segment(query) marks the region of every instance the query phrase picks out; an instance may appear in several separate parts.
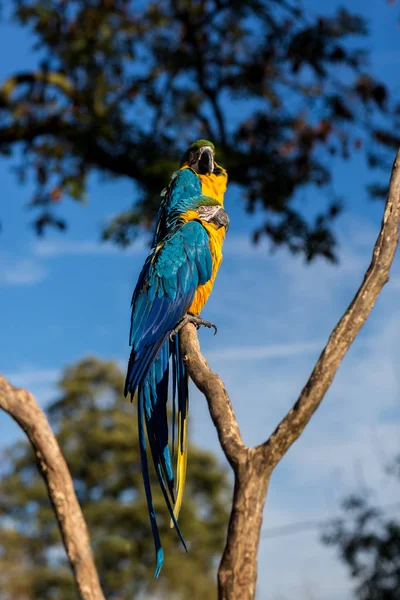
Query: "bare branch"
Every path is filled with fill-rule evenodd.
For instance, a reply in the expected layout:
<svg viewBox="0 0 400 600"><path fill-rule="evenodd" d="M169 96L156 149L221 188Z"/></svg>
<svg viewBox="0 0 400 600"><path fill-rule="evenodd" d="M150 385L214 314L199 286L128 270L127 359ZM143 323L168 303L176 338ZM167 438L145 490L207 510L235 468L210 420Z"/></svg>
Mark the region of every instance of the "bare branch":
<svg viewBox="0 0 400 600"><path fill-rule="evenodd" d="M79 596L83 600L105 600L100 585L90 545L90 541L85 521L74 490L70 473L57 441L42 410L38 405L33 395L26 390L13 387L5 378L0 375L0 407L12 417L25 432L32 446L36 456L39 470L45 482L47 489L59 526L64 544L72 570Z"/></svg>
<svg viewBox="0 0 400 600"><path fill-rule="evenodd" d="M0 97L7 101L18 85L26 83L34 83L39 82L57 87L67 95L71 96L75 93L75 88L71 80L64 74L60 72L53 72L40 71L36 72L26 72L18 74L7 79L0 87Z"/></svg>
<svg viewBox="0 0 400 600"><path fill-rule="evenodd" d="M374 248L372 260L362 283L353 300L333 331L324 350L320 356L308 381L302 391L296 403L266 442L257 448L262 450L267 465L273 468L285 454L290 446L301 434L311 417L322 401L334 377L343 358L371 312L376 300L384 285L389 279L390 270L398 244L398 228L400 217L400 150L398 150L392 169L388 196L382 221L381 229Z"/></svg>
<svg viewBox="0 0 400 600"><path fill-rule="evenodd" d="M222 448L229 462L234 470L246 457L248 449L243 442L234 412L224 385L220 377L212 371L201 353L195 326L188 323L180 332L180 346L186 367L189 375L197 387L205 396L207 400L211 417L216 428Z"/></svg>
<svg viewBox="0 0 400 600"><path fill-rule="evenodd" d="M180 334L180 344L188 372L195 384L206 396L211 416L216 427L221 445L235 473L235 483L232 507L226 544L218 572L218 596L220 600L253 600L255 595L257 572L257 556L264 504L272 471L291 445L301 434L326 393L344 356L368 317L383 286L387 282L398 242L398 226L400 218L400 149L395 159L380 233L376 242L371 263L365 275L363 282L349 307L331 334L330 338L297 402L281 422L275 431L265 443L253 448L246 447L242 440L236 419L223 383L217 374L212 372L201 353L194 325L186 325Z"/></svg>
<svg viewBox="0 0 400 600"><path fill-rule="evenodd" d="M27 124L17 123L0 128L0 146L22 141L30 142L40 136L50 134L60 134L66 129L66 124L57 116L52 116L42 120L38 120Z"/></svg>

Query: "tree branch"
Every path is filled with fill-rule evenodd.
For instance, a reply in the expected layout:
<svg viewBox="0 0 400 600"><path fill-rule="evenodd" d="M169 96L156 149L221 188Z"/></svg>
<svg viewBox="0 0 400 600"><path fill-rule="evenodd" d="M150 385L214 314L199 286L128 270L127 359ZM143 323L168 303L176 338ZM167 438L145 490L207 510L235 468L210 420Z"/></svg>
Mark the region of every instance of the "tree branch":
<svg viewBox="0 0 400 600"><path fill-rule="evenodd" d="M57 441L42 410L38 405L33 395L26 390L13 387L5 378L0 375L0 408L9 414L25 432L32 446L36 456L39 470L44 480L59 526L64 544L72 570L79 596L81 600L105 600L100 585L90 545L90 541L85 521L74 490L70 473Z"/></svg>
<svg viewBox="0 0 400 600"><path fill-rule="evenodd" d="M34 83L39 82L57 87L67 95L72 97L75 92L75 87L71 80L64 74L60 72L55 72L40 71L36 72L26 72L18 74L7 79L0 87L0 96L7 101L18 85L26 83Z"/></svg>
<svg viewBox="0 0 400 600"><path fill-rule="evenodd" d="M268 465L274 468L293 443L300 435L323 399L345 355L362 327L366 321L383 287L389 279L390 270L398 244L398 229L400 218L400 150L398 150L392 169L388 196L383 216L380 232L375 245L371 262L367 270L362 283L350 305L334 329L295 405L284 418L270 437L259 449L263 452L264 458Z"/></svg>
<svg viewBox="0 0 400 600"><path fill-rule="evenodd" d="M216 428L221 445L226 457L234 470L238 467L239 463L242 462L248 449L243 442L234 412L224 385L220 377L212 371L201 353L195 326L188 323L179 333L180 346L188 374L198 388L205 396L207 400L211 417Z"/></svg>
<svg viewBox="0 0 400 600"><path fill-rule="evenodd" d="M60 140L70 142L74 147L75 153L93 168L101 168L112 173L133 178L140 182L149 183L151 176L145 174L143 169L137 165L140 144L128 143L121 150L112 152L102 147L95 131L89 128L85 129L71 123L66 122L60 114L32 122L24 123L16 123L0 128L0 147L21 141L30 142L43 135L51 135L54 139L57 135Z"/></svg>
<svg viewBox="0 0 400 600"><path fill-rule="evenodd" d="M349 307L333 331L309 379L295 404L266 442L251 449L244 445L230 401L222 381L209 367L201 353L194 325L185 325L180 334L180 345L188 373L198 388L205 394L212 419L216 428L222 448L235 473L235 482L232 507L226 544L218 572L219 600L254 600L257 575L257 556L264 504L272 471L293 443L300 435L323 399L345 355L370 313L380 292L388 279L398 242L398 229L400 218L400 149L394 161L387 200L380 232L374 248L372 260L361 285Z"/></svg>
<svg viewBox="0 0 400 600"><path fill-rule="evenodd" d="M67 125L57 116L53 116L33 122L27 123L15 123L11 125L0 128L0 146L22 141L31 142L36 138L48 134L55 135L60 134L66 129Z"/></svg>

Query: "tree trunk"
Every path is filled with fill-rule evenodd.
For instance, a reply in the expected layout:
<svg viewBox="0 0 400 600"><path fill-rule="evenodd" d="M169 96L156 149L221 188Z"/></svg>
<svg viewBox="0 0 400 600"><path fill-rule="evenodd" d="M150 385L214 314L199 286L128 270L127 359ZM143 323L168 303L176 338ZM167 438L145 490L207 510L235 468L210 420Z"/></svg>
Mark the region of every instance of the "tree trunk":
<svg viewBox="0 0 400 600"><path fill-rule="evenodd" d="M233 502L229 525L226 545L221 561L218 574L218 594L219 600L253 600L255 595L257 576L257 559L263 511L270 475L266 470L262 473L253 448L249 450L247 460L239 466L235 475Z"/></svg>

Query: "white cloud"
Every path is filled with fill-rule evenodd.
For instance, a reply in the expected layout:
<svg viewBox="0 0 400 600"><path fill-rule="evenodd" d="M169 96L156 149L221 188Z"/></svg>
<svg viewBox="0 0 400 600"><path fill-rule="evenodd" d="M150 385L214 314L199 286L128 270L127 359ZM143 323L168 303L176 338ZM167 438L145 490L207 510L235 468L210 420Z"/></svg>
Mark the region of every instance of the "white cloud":
<svg viewBox="0 0 400 600"><path fill-rule="evenodd" d="M235 360L240 362L258 360L269 358L282 359L294 356L300 356L315 352L323 349L323 341L318 341L306 342L302 342L283 344L272 344L257 346L232 346L211 351L207 355L210 360L230 361Z"/></svg>
<svg viewBox="0 0 400 600"><path fill-rule="evenodd" d="M34 395L40 406L44 407L54 398L57 388L57 384L61 375L61 370L54 368L37 368L30 366L20 368L16 371L4 373L4 377L14 386L26 389Z"/></svg>
<svg viewBox="0 0 400 600"><path fill-rule="evenodd" d="M145 240L138 240L137 242L125 249L119 247L114 244L108 243L104 243L94 240L65 240L49 241L48 240L36 242L33 247L33 253L37 256L44 258L73 257L76 256L117 256L119 257L137 255L146 252L147 246Z"/></svg>
<svg viewBox="0 0 400 600"><path fill-rule="evenodd" d="M3 255L0 259L0 285L11 286L18 286L33 285L38 283L45 279L47 275L46 269L39 263L30 259L11 259Z"/></svg>
<svg viewBox="0 0 400 600"><path fill-rule="evenodd" d="M53 384L56 382L60 375L60 370L51 368L46 369L44 368L36 368L29 367L25 368L22 368L17 371L3 374L11 384L18 387L22 387L28 389L34 385Z"/></svg>

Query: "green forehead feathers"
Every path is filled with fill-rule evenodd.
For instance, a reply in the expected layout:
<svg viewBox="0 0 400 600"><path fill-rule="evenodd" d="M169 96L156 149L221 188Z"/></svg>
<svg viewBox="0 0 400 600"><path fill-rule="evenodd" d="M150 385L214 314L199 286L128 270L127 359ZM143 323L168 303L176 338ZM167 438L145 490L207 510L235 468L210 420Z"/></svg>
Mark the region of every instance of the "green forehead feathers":
<svg viewBox="0 0 400 600"><path fill-rule="evenodd" d="M215 147L213 143L207 140L201 139L200 139L189 146L189 147L184 154L181 161L181 165L185 163L188 160L190 152L194 150L197 150L205 146L210 146L215 152Z"/></svg>
<svg viewBox="0 0 400 600"><path fill-rule="evenodd" d="M190 146L189 149L190 150L198 149L204 146L210 146L214 151L215 149L215 147L213 143L207 140L201 139L197 141Z"/></svg>

